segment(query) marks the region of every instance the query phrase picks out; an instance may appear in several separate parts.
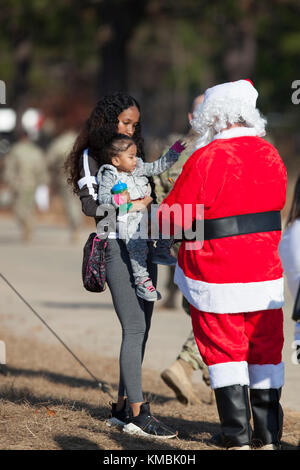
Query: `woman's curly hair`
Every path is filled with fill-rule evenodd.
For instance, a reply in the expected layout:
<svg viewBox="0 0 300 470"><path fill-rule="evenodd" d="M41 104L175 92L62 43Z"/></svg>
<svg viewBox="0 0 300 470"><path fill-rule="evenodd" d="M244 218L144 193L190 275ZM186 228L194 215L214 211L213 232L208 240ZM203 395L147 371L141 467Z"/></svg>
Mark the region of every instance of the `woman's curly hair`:
<svg viewBox="0 0 300 470"><path fill-rule="evenodd" d="M118 131L118 117L124 110L134 106L140 111L140 107L137 101L127 93L117 92L105 96L97 103L91 114L77 138L71 151L67 158L64 166L68 177L67 181L72 187L74 193L77 194L79 190L77 182L80 178L80 169L79 160L84 150L88 149L90 154L99 162L99 168L105 161L104 150L108 143ZM144 142L141 135L141 125L139 120L136 126L134 134L132 138L137 146L137 153L140 158L144 159Z"/></svg>

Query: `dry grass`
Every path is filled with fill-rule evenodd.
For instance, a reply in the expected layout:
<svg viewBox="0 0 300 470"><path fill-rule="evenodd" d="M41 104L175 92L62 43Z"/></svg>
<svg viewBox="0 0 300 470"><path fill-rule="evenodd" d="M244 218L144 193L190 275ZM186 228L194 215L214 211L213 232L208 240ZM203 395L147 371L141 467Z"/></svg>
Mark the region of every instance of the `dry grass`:
<svg viewBox="0 0 300 470"><path fill-rule="evenodd" d="M19 450L163 450L200 450L213 449L206 444L211 435L219 431L218 419L215 405L206 403L210 397L209 390L203 385L198 386L204 402L198 406L183 406L175 400L173 394L161 380L157 372L145 369L143 380L147 397L150 401L153 414L178 431L179 438L166 442L160 442L125 436L119 429L106 427L106 419L109 414L111 398L97 387L84 370L61 345L51 346L34 342L28 339L17 338L7 333L0 336L6 342L8 359L8 376L0 375L0 449ZM114 395L116 395L118 376L118 360L96 357L83 351L75 351L79 356L98 377L110 384ZM300 413L285 410L285 421L283 439L283 449L296 450L300 439Z"/></svg>

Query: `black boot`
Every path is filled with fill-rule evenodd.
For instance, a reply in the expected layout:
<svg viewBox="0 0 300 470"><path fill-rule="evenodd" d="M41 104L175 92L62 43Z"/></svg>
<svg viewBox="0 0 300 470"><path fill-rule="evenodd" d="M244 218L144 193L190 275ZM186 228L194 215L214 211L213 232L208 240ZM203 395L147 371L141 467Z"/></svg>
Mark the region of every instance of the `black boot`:
<svg viewBox="0 0 300 470"><path fill-rule="evenodd" d="M252 432L250 424L250 409L248 393L248 386L235 385L215 389L216 402L221 425L221 435L220 435L223 447L230 448L240 448L250 445Z"/></svg>
<svg viewBox="0 0 300 470"><path fill-rule="evenodd" d="M258 447L273 444L274 448L280 448L280 440L282 436L283 418L283 413L282 408L279 402L281 394L281 389L270 388L272 389L250 389L250 400L252 411L254 428L253 439L253 444Z"/></svg>
<svg viewBox="0 0 300 470"><path fill-rule="evenodd" d="M0 374L2 374L6 376L8 375L7 367L6 364L1 364L0 362Z"/></svg>

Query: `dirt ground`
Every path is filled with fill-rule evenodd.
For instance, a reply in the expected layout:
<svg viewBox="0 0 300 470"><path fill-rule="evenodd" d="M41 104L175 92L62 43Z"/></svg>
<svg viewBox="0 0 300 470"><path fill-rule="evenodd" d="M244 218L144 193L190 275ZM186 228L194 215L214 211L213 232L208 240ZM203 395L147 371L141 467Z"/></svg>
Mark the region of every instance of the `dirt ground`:
<svg viewBox="0 0 300 470"><path fill-rule="evenodd" d="M151 403L152 413L167 424L178 431L178 438L163 442L125 436L120 429L107 427L106 420L109 415L111 396L101 390L77 361L60 345L48 345L27 339L15 337L5 330L1 335L7 344L14 345L10 349L10 359L7 376L0 374L0 450L160 450L167 451L194 450L218 450L208 445L207 441L211 436L219 431L219 426L215 403L210 402L210 390L203 384L196 384L204 402L196 406L186 406L179 403L161 380L158 372L148 369L144 370L143 380L146 397ZM93 370L101 370L112 396L116 396L118 377L118 364L116 359L105 358L79 351L79 358ZM300 412L285 410L285 418L282 445L283 450L298 450L300 440ZM28 360L30 356L30 367Z"/></svg>
<svg viewBox="0 0 300 470"><path fill-rule="evenodd" d="M190 329L188 320L179 307L173 314L156 308L154 316L151 336L143 370L143 387L146 400L150 401L153 414L178 432L178 438L163 442L126 436L119 429L109 428L106 424L110 409L110 402L117 396L118 372L119 326L115 324L117 320L113 314L109 292L101 294L101 298L91 296L80 286L80 273L82 246L90 229L85 227L78 245L73 246L68 243L68 230L57 225L38 225L34 241L26 247L20 243L18 230L9 216L1 218L1 232L0 241L2 270L25 297L63 337L79 358L109 386L111 395L102 391L84 369L19 300L5 283L1 284L1 339L7 344L7 376L0 374L0 451L73 450L123 451L156 451L171 452L219 450L208 445L208 439L220 430L216 407L211 401L210 391L202 381L193 384L202 398L202 404L195 406L184 406L176 400L173 393L160 379L160 370L171 362ZM285 417L282 444L283 450L300 450L300 412L288 406L284 406ZM290 366L290 333L287 337L288 390L295 389L299 386L299 368ZM169 341L166 349L165 338L165 331L169 331ZM164 281L162 277L160 291L165 292Z"/></svg>

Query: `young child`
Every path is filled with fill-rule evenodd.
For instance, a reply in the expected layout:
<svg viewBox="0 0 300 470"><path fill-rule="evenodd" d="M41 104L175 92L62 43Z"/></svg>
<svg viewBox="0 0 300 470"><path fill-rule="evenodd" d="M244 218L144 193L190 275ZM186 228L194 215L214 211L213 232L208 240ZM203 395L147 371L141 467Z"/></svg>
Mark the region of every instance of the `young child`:
<svg viewBox="0 0 300 470"><path fill-rule="evenodd" d="M106 159L108 163L101 166L97 176L99 187L98 199L100 204L111 204L117 209L124 203L144 198L150 194L150 186L148 177L161 174L175 163L185 148L185 143L181 141L176 141L166 154L154 162L146 163L136 155L137 149L133 140L125 135L118 134L112 140L106 150ZM146 239L136 236L143 216L143 212L132 207L125 215L118 215L119 233L123 227L122 235L126 244L132 267L136 288L136 292L139 297L149 301L155 301L160 299L161 295L154 287L147 268L148 243ZM152 253L152 263L168 265L176 264L176 259L169 253L173 240L159 239ZM119 194L113 194L112 189L117 182L126 183L128 192L125 197Z"/></svg>

